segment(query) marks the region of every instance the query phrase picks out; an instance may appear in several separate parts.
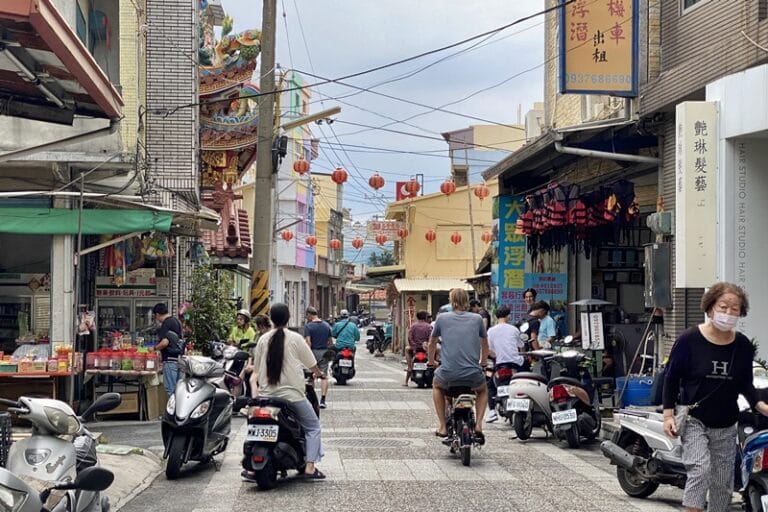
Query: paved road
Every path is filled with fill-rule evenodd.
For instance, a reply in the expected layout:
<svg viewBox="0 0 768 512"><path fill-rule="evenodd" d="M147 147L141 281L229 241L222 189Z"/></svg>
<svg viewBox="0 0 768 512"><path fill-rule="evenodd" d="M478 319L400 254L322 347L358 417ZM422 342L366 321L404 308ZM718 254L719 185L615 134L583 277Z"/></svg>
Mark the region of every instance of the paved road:
<svg viewBox="0 0 768 512"><path fill-rule="evenodd" d="M402 387L403 370L399 361L372 357L361 349L358 353L358 376L346 386L332 386L329 398L329 407L322 414L325 457L320 467L328 477L324 482L308 482L289 477L275 490L261 493L254 484L243 484L239 479L241 448L245 429L241 418L234 425L236 434L218 472L209 466L191 466L179 481L167 482L163 476L122 510L128 512L151 510L175 512L219 511L284 510L380 511L465 510L503 510L508 512L538 510L550 510L623 512L680 510L681 490L662 488L651 498L644 500L629 499L618 487L614 470L600 454L596 444L574 451L541 435L523 443L513 439L514 434L509 424L498 422L486 427L487 446L473 453L471 468L463 467L433 435L434 425L430 391ZM141 427L105 427L101 429L114 442L129 442L153 449L160 449L159 425L152 424Z"/></svg>

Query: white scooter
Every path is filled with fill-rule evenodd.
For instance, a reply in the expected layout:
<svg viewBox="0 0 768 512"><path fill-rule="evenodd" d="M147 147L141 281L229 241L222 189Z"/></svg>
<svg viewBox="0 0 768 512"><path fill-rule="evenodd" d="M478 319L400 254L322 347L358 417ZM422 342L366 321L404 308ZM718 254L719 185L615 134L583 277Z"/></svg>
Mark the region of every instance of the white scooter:
<svg viewBox="0 0 768 512"><path fill-rule="evenodd" d="M28 476L23 479L15 475L6 469L0 467L0 510L14 512L57 512L83 510L75 507L70 500L70 496L82 493L98 494L108 488L114 480L114 474L106 469L95 467L89 467L78 473L73 481L59 481L54 483L32 480ZM60 491L65 491L68 495L62 495Z"/></svg>
<svg viewBox="0 0 768 512"><path fill-rule="evenodd" d="M546 432L553 433L549 396L547 385L551 371L550 362L556 353L551 350L540 349L524 353L523 355L531 356L541 362L540 372L518 372L512 376L508 385L499 387L497 391L497 399L504 404L507 414L512 413L512 423L519 440L524 441L530 437L534 427L544 428ZM528 341L528 323L520 325L520 337L523 342Z"/></svg>
<svg viewBox="0 0 768 512"><path fill-rule="evenodd" d="M32 424L32 435L11 445L8 455L7 470L17 477L27 477L48 482L74 482L79 474L87 468L97 466L96 439L82 424L99 412L105 412L113 409L121 403L121 396L117 393L107 393L99 397L79 418L66 403L57 400L26 397L21 397L16 401L0 398L0 404L8 406L8 411ZM68 487L67 500L62 500L53 510L72 512L105 512L109 510L108 498L95 491L83 487L78 490ZM0 505L0 510L9 510L16 512L15 508L5 509Z"/></svg>

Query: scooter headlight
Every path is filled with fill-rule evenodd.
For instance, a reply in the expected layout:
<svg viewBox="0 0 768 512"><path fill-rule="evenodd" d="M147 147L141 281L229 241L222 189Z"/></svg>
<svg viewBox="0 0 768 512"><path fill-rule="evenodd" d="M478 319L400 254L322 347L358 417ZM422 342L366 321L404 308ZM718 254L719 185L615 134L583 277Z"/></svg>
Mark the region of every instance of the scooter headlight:
<svg viewBox="0 0 768 512"><path fill-rule="evenodd" d="M20 510L27 499L28 493L6 487L0 484L0 511L16 512Z"/></svg>
<svg viewBox="0 0 768 512"><path fill-rule="evenodd" d="M58 409L53 407L43 407L48 421L53 427L58 434L71 435L77 433L80 429L80 423L76 417Z"/></svg>
<svg viewBox="0 0 768 512"><path fill-rule="evenodd" d="M171 394L167 402L166 408L166 412L170 415L174 415L175 411L175 405L176 400L175 399L175 395Z"/></svg>
<svg viewBox="0 0 768 512"><path fill-rule="evenodd" d="M204 402L197 407L195 409L192 413L190 417L194 419L198 418L206 414L210 408L211 400Z"/></svg>

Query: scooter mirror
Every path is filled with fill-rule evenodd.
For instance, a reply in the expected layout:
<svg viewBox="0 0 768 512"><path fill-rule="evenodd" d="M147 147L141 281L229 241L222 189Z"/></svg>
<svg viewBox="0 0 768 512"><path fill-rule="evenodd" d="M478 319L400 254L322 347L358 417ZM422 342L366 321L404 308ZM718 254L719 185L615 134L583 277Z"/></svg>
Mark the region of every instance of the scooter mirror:
<svg viewBox="0 0 768 512"><path fill-rule="evenodd" d="M102 395L89 407L84 412L81 416L83 420L88 421L97 413L102 412L106 412L114 409L121 404L122 398L119 393L110 392Z"/></svg>
<svg viewBox="0 0 768 512"><path fill-rule="evenodd" d="M68 487L62 487L56 486L60 489L76 489L96 492L106 490L114 482L114 474L109 470L99 467L87 467L78 473L74 482L66 484Z"/></svg>
<svg viewBox="0 0 768 512"><path fill-rule="evenodd" d="M528 322L524 322L520 325L519 329L521 333L527 333L530 327L529 323Z"/></svg>
<svg viewBox="0 0 768 512"><path fill-rule="evenodd" d="M523 333L519 336L520 341L524 343L528 341L530 339L528 335L529 334Z"/></svg>
<svg viewBox="0 0 768 512"><path fill-rule="evenodd" d="M563 343L565 345L569 345L573 344L574 339L572 335L569 335L564 338Z"/></svg>

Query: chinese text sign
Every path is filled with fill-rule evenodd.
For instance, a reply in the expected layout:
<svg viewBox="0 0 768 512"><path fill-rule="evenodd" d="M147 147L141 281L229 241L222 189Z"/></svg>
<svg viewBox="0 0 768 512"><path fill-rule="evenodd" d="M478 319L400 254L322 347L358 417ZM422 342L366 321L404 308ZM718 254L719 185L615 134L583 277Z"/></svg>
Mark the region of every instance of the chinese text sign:
<svg viewBox="0 0 768 512"><path fill-rule="evenodd" d="M676 106L676 130L675 147L676 163L675 186L676 199L675 210L675 241L675 288L709 287L716 279L716 253L715 248L717 211L716 196L718 163L717 130L717 105L712 102L689 101Z"/></svg>
<svg viewBox="0 0 768 512"><path fill-rule="evenodd" d="M560 19L560 89L562 93L607 94L622 96L637 96L637 0L577 0L566 4L561 0Z"/></svg>
<svg viewBox="0 0 768 512"><path fill-rule="evenodd" d="M522 295L525 285L525 269L526 247L525 235L515 234L516 223L523 211L523 198L519 196L499 196L499 259L497 275L498 303L508 305L512 311L512 319L517 320L527 313Z"/></svg>

